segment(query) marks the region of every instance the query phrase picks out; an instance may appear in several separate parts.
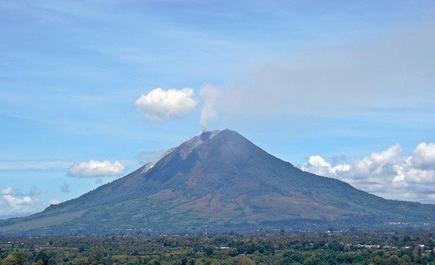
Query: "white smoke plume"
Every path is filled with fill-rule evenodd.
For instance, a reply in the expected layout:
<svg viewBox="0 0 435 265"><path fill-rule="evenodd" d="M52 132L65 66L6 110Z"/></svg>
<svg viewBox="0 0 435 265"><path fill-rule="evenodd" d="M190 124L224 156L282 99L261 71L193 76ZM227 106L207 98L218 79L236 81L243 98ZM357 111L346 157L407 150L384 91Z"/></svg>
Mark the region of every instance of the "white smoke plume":
<svg viewBox="0 0 435 265"><path fill-rule="evenodd" d="M204 85L200 91L200 95L203 101L203 104L200 117L200 124L202 131L206 130L210 121L218 116L218 112L217 110L218 104L223 104L221 103L223 96L222 91L216 87L211 85Z"/></svg>

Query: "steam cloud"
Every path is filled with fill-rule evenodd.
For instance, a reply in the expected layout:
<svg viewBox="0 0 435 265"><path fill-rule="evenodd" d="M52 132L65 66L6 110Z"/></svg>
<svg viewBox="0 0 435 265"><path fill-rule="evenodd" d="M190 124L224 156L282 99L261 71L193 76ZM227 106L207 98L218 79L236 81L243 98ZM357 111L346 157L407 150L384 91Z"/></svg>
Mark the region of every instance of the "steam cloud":
<svg viewBox="0 0 435 265"><path fill-rule="evenodd" d="M203 100L203 106L201 111L200 120L200 124L201 128L203 131L207 129L209 121L217 117L218 116L217 109L217 105L221 100L222 94L220 90L210 85L204 85L200 91L200 95Z"/></svg>
<svg viewBox="0 0 435 265"><path fill-rule="evenodd" d="M353 112L379 107L386 108L410 108L430 106L435 102L435 91L430 89L435 83L435 27L431 25L419 25L416 27L385 35L370 43L361 43L339 47L327 47L301 51L295 56L265 64L259 66L247 76L243 77L236 87L218 87L211 85L206 85L201 89L202 107L200 123L202 128L206 128L211 119L216 118L218 114L223 116L239 114L311 115L319 116Z"/></svg>

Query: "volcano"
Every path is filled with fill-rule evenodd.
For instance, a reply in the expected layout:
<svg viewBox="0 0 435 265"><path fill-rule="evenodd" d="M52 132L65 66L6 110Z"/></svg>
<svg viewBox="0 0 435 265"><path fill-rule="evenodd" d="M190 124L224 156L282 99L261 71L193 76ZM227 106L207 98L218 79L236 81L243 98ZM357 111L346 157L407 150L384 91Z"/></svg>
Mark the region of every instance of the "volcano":
<svg viewBox="0 0 435 265"><path fill-rule="evenodd" d="M258 147L235 131L226 130L203 132L203 133L166 152L158 161L147 164L126 176L104 185L75 199L51 206L41 212L27 217L10 219L0 222L0 234L40 234L117 233L129 231L170 232L205 231L249 231L283 229L287 230L339 228L371 228L395 224L420 225L434 224L435 216L435 205L389 200L361 191L342 181L305 172L289 163L277 158Z"/></svg>

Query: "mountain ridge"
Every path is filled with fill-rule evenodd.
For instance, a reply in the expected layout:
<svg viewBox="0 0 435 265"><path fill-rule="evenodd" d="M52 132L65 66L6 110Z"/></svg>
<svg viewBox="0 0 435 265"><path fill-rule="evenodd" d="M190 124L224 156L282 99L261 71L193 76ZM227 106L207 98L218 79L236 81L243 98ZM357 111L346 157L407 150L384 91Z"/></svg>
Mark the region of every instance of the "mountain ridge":
<svg viewBox="0 0 435 265"><path fill-rule="evenodd" d="M125 176L76 198L57 205L51 206L39 213L27 217L6 220L0 223L0 233L56 234L61 233L109 233L130 230L165 231L221 230L256 229L316 229L332 225L344 227L387 225L392 222L420 224L430 222L435 219L435 205L388 200L357 189L346 183L336 179L320 176L303 171L289 163L268 153L236 132L226 129L220 131L204 132L174 148L170 149L158 160L147 164Z"/></svg>

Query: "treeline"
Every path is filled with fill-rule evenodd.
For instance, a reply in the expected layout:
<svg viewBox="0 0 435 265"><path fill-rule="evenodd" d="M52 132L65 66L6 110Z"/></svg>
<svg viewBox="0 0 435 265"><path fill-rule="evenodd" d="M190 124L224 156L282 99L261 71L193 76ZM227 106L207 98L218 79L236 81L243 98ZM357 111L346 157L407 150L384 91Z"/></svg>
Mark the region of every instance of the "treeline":
<svg viewBox="0 0 435 265"><path fill-rule="evenodd" d="M434 250L435 244L435 236L429 232L354 233L332 233L304 233L286 234L280 233L252 235L229 234L205 235L128 236L60 237L36 237L0 238L0 265L16 265L36 264L41 265L72 264L150 264L154 265L175 264L185 265L208 264L235 264L239 265L248 264L289 264L293 265L312 264L365 264L369 265L376 264L388 265L407 264L435 264Z"/></svg>

